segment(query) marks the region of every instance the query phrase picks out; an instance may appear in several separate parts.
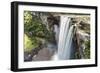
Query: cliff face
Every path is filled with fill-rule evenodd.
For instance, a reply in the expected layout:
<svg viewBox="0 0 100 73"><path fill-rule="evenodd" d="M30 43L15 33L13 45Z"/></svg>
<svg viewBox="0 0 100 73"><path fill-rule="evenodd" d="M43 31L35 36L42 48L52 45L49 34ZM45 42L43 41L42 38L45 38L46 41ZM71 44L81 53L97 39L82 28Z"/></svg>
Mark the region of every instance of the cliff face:
<svg viewBox="0 0 100 73"><path fill-rule="evenodd" d="M90 17L85 17L87 16L83 17L80 17L76 18L78 17L74 18L73 19L74 23L76 24L76 28L77 28L76 34L74 38L74 39L78 40L75 42L77 42L77 46L76 44L78 50L77 50L75 54L77 59L78 56L78 58L82 58L87 59L88 58L89 60L90 56Z"/></svg>

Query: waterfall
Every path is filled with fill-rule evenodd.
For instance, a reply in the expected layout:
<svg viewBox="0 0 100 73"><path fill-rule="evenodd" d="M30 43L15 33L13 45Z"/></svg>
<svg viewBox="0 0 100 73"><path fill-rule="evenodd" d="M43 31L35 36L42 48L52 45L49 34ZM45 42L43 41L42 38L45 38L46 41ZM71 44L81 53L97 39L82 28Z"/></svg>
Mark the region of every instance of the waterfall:
<svg viewBox="0 0 100 73"><path fill-rule="evenodd" d="M71 24L70 21L71 23L71 18L66 16L61 16L60 29L59 37L58 50L58 58L61 60L65 60L70 59L71 55L71 51L73 51L72 45L73 47L72 41L73 35L74 25Z"/></svg>

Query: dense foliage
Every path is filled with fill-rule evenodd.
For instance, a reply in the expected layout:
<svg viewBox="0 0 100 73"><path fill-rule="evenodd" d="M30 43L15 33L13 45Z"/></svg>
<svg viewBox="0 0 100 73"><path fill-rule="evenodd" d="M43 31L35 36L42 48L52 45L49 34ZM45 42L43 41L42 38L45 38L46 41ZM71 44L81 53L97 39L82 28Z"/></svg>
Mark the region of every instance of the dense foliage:
<svg viewBox="0 0 100 73"><path fill-rule="evenodd" d="M39 12L38 15L30 11L24 11L24 28L25 42L25 50L30 51L30 50L35 48L39 46L39 45L43 43L43 41L48 42L48 41L52 41L52 38L54 33L48 30L45 24L44 25L40 17L39 16Z"/></svg>
<svg viewBox="0 0 100 73"><path fill-rule="evenodd" d="M84 55L85 59L90 59L90 40L89 40L85 42L85 45L86 47L84 51Z"/></svg>

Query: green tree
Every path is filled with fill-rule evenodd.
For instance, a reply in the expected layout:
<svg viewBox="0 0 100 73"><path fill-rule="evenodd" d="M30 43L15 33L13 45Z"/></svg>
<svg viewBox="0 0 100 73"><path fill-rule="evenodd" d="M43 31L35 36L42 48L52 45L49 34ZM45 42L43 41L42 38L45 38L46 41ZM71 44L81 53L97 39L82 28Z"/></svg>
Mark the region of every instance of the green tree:
<svg viewBox="0 0 100 73"><path fill-rule="evenodd" d="M85 45L86 47L84 51L84 55L85 59L90 59L90 40L89 40L85 42Z"/></svg>
<svg viewBox="0 0 100 73"><path fill-rule="evenodd" d="M26 51L30 51L32 49L37 47L41 44L43 40L48 41L52 41L53 39L52 40L53 36L54 33L48 30L45 24L44 25L42 21L39 16L39 15L37 17L37 14L39 14L41 13L37 13L35 16L35 11L33 15L33 12L29 11L24 11L24 31L25 39L24 37L25 42L24 46L25 44L25 49Z"/></svg>

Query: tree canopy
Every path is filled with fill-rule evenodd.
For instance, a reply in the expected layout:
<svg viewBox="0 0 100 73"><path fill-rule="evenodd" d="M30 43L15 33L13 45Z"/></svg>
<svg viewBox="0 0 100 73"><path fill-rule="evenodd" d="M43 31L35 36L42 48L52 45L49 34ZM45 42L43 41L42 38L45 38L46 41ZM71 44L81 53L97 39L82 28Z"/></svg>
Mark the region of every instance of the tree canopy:
<svg viewBox="0 0 100 73"><path fill-rule="evenodd" d="M25 38L24 36L25 44L25 48L26 50L30 50L37 47L37 45L38 47L40 43L41 45L42 41L48 41L46 42L51 41L54 40L52 38L54 33L53 32L48 30L45 23L44 25L43 22L40 18L39 15L35 14L35 12L28 11L24 11L24 32Z"/></svg>

